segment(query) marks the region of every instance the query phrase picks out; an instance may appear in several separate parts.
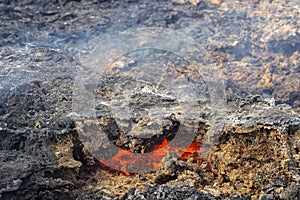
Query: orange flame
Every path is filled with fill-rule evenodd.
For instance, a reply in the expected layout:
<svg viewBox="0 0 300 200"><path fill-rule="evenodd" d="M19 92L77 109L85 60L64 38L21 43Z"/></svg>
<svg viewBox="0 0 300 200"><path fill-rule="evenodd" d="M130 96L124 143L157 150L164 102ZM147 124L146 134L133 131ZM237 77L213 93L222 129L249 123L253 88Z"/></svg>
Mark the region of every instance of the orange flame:
<svg viewBox="0 0 300 200"><path fill-rule="evenodd" d="M181 156L182 161L183 160L187 160L186 159L190 158L191 154L193 156L193 160L196 161L199 159L198 150L200 149L201 145L196 139L195 137L193 141L191 144L184 152Z"/></svg>
<svg viewBox="0 0 300 200"><path fill-rule="evenodd" d="M195 162L199 159L198 157L198 153L197 153L201 146L201 145L195 138L191 144L187 149L177 148L172 147L168 146L169 142L167 139L164 139L161 144L157 145L154 149L151 154L144 154L143 157L143 162L141 167L152 168L150 167L158 168L160 165L162 159L166 156L169 151L173 151L181 155L180 159L182 160L186 160L192 156L193 156L193 161ZM131 165L136 163L137 166L141 165L140 161L140 157L126 150L120 149L116 155L109 159L103 159L99 162L103 168L108 170L108 171L116 173L118 175L121 173L127 176L128 176L132 175L127 171L127 167L130 163ZM121 169L120 171L112 169L106 166L104 163L106 163L110 166L115 166L119 169Z"/></svg>

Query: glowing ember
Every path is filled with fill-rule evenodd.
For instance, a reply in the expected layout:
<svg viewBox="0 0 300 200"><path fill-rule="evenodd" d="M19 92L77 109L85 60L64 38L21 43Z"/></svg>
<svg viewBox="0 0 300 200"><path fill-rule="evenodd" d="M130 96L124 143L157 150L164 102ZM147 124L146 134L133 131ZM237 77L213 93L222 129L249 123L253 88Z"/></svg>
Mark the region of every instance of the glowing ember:
<svg viewBox="0 0 300 200"><path fill-rule="evenodd" d="M199 159L198 154L198 150L200 149L201 145L195 138L190 146L186 149L179 148L173 147L168 146L169 142L167 139L164 139L161 144L154 147L152 153L143 155L143 167L149 168L152 167L157 168L160 166L162 159L166 156L168 152L172 151L178 153L176 154L181 155L180 160L187 160L192 156L194 163ZM104 159L100 160L100 163L103 168L109 171L117 174L122 173L127 176L131 175L130 174L127 169L127 166L135 164L137 165L141 165L139 156L128 151L127 150L119 149L118 153L110 159ZM111 166L117 166L115 167L122 170L118 171L106 166L104 163Z"/></svg>

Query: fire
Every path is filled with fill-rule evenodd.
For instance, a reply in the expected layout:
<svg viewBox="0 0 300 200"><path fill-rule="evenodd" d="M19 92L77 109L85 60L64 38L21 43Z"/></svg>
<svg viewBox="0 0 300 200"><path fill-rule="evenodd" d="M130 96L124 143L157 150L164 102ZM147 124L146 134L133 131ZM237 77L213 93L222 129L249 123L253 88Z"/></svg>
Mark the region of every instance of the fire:
<svg viewBox="0 0 300 200"><path fill-rule="evenodd" d="M179 158L182 160L186 160L192 157L195 163L199 158L197 153L201 146L199 142L195 138L191 144L187 149L177 148L172 147L168 146L169 142L167 139L164 139L161 144L155 146L151 154L144 154L141 162L141 157L126 150L120 149L116 155L109 159L104 159L100 160L100 164L101 164L103 168L115 173L118 175L121 173L127 176L132 175L127 171L127 166L132 165L149 168L155 168L155 169L159 167L162 159L166 156L169 151L173 151L182 156ZM105 163L110 166L116 166L117 169L121 169L119 171L110 168L105 165Z"/></svg>
<svg viewBox="0 0 300 200"><path fill-rule="evenodd" d="M201 145L196 139L195 137L193 141L191 144L184 152L181 156L182 161L187 159L191 157L189 156L193 156L193 160L196 161L199 159L198 154L199 153L197 153L201 146Z"/></svg>

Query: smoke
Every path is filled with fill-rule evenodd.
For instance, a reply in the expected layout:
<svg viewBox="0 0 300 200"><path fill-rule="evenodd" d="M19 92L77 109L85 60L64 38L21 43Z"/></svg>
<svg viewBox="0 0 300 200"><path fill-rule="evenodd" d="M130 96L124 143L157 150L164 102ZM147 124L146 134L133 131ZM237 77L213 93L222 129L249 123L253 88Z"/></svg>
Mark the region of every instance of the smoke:
<svg viewBox="0 0 300 200"><path fill-rule="evenodd" d="M210 116L209 120L211 127L203 143L213 145L222 129L225 112L225 88L217 67L213 65L201 65L203 61L201 55L205 55L205 49L185 34L168 29L152 28L143 28L139 29L131 29L119 33L103 35L98 40L97 46L90 54L79 61L84 68L78 72L75 82L75 87L73 101L73 115L79 120L85 119L96 120L100 119L109 120L112 116L121 132L136 132L157 133L157 126L162 126L158 129L163 130L163 122L173 115L181 124L175 136L169 145L186 149L192 143L196 130L190 127L196 126L202 116ZM96 127L97 130L82 131L80 135L85 145L94 156L100 160L108 151L117 152L119 147L110 144L105 132ZM130 122L134 118L150 122L140 128ZM128 166L133 173L151 169L141 169L139 164L135 161L134 166ZM163 104L162 96L172 101L177 100L176 104L171 105ZM107 92L101 92L102 96L95 97L95 89ZM104 163L113 169L122 170L119 166L109 166L110 163ZM203 152L209 151L209 146L205 145ZM143 154L139 154L140 162L143 162ZM100 144L104 144L110 148L103 149ZM142 105L144 107L132 107L132 105ZM146 90L147 95L142 97ZM94 144L99 144L97 149ZM99 113L95 111L97 106ZM97 131L98 136L94 137Z"/></svg>

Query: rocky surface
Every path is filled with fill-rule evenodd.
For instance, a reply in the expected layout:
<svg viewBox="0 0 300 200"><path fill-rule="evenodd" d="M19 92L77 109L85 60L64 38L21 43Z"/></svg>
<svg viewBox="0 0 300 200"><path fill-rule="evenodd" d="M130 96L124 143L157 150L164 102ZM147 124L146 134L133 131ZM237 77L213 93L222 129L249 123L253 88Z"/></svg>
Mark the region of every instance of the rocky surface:
<svg viewBox="0 0 300 200"><path fill-rule="evenodd" d="M299 88L300 10L298 1L214 1L79 1L0 1L0 184L0 199L206 199L294 199L299 197L300 143ZM115 32L138 27L156 27L167 28L179 31L194 39L205 51L198 63L200 67L214 64L219 70L226 86L227 101L220 113L227 113L222 119L225 126L216 139L217 143L209 150L206 159L182 160L170 153L156 172L135 174L128 176L111 174L84 146L79 134L81 129L72 117L72 100L76 75L86 69L80 58L88 56L91 50L97 48L97 39L103 33ZM197 141L201 142L210 123L209 119L204 119L206 124L196 136ZM101 115L101 107L97 114Z"/></svg>
<svg viewBox="0 0 300 200"><path fill-rule="evenodd" d="M238 194L249 195L253 198L262 198L263 193L272 190L273 198L282 198L282 193L287 187L298 183L299 177L299 170L296 163L292 161L296 155L292 153L296 141L291 142L290 138L299 132L299 114L287 111L287 106L274 106L273 102L265 101L261 101L258 96L248 99L230 99L235 103L239 102L239 114L234 113L234 115L228 114L228 120L233 123L226 128L219 138L219 143L209 153L208 160L213 164L219 175L219 185L226 194L232 189L240 191Z"/></svg>

